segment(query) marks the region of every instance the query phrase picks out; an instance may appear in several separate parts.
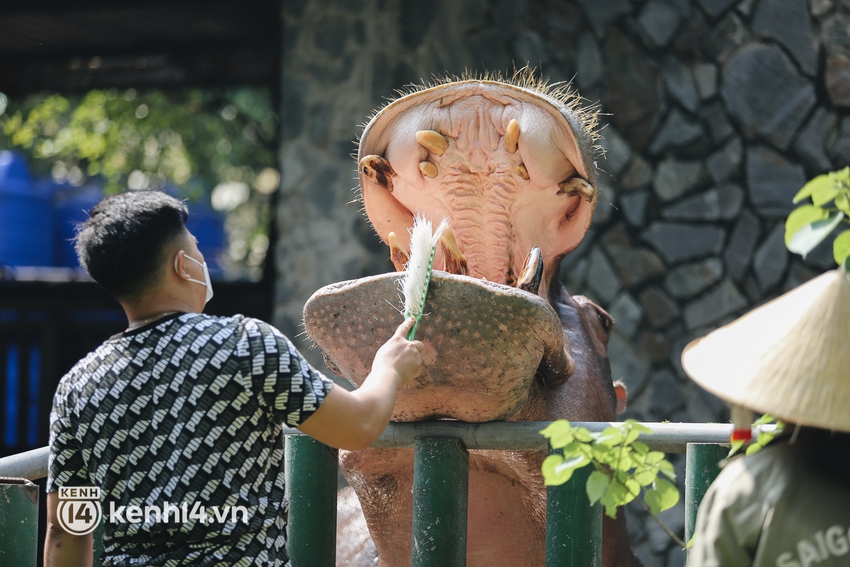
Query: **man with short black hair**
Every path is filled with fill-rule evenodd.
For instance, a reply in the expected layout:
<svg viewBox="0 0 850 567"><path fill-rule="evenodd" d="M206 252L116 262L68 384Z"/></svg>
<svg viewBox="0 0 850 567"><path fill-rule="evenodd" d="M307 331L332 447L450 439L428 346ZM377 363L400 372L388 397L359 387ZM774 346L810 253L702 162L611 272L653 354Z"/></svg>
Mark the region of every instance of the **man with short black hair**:
<svg viewBox="0 0 850 567"><path fill-rule="evenodd" d="M281 424L292 426L331 446L353 450L366 448L380 435L390 419L398 388L421 373L421 343L404 339L414 320L407 319L377 352L369 378L356 392L332 387L332 382L310 366L286 337L269 324L243 316L215 317L201 314L213 292L206 264L194 237L184 228L189 212L181 201L157 191L131 191L105 198L93 210L77 236L77 254L90 275L121 303L129 322L127 330L111 338L78 363L58 383L51 418L48 484L48 530L44 555L46 567L92 564L92 536L72 536L60 525L58 488L91 485L101 488L105 520L103 565L213 566L288 565L285 543L284 462Z"/></svg>

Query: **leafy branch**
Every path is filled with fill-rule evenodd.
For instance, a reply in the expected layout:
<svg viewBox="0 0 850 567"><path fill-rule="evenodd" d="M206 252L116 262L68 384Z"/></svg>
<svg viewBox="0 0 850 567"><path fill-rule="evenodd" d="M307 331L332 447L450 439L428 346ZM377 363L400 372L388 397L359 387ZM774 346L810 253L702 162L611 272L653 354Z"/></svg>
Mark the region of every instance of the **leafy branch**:
<svg viewBox="0 0 850 567"><path fill-rule="evenodd" d="M804 257L832 233L841 224L850 224L850 166L843 169L818 176L806 183L793 199L794 204L810 198L812 203L799 206L788 216L785 226L785 243L790 251L800 254ZM833 242L833 255L837 264L850 271L850 227L839 234Z"/></svg>
<svg viewBox="0 0 850 567"><path fill-rule="evenodd" d="M659 513L675 506L679 499L679 491L673 482L676 478L673 466L661 451L650 451L647 445L637 440L641 433L652 434L652 430L635 420L628 420L616 427L612 426L598 433L591 433L588 429L574 426L567 420L558 420L547 426L541 434L549 439L550 445L556 452L548 456L541 465L545 486L556 486L567 482L577 469L592 464L595 470L588 477L586 489L591 505L600 502L604 507L606 515L615 519L618 508L636 499L679 545L686 546L658 517ZM644 497L640 500L640 494L643 489Z"/></svg>

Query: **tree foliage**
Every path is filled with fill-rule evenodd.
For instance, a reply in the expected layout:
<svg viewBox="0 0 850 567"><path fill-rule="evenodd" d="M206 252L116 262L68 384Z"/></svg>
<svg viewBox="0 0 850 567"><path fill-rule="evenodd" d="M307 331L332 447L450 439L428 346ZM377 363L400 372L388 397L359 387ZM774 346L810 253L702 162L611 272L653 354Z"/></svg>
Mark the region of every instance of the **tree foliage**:
<svg viewBox="0 0 850 567"><path fill-rule="evenodd" d="M836 228L850 224L850 166L841 170L817 176L806 184L792 200L795 204L808 199L812 201L796 208L786 219L785 242L790 251L801 254L803 258L832 233ZM850 228L846 228L833 240L833 256L837 264L845 269L850 269Z"/></svg>
<svg viewBox="0 0 850 567"><path fill-rule="evenodd" d="M635 420L628 420L616 427L611 426L598 433L591 433L588 429L574 426L567 420L557 420L546 427L541 434L549 439L550 445L556 452L545 459L542 465L542 475L547 486L559 485L568 481L577 469L592 464L595 470L588 477L586 489L591 505L600 501L609 517L616 517L618 508L638 498L643 490L645 506L656 518L659 513L676 505L679 499L679 492L674 483L676 478L673 466L662 452L649 450L648 445L637 440L641 434L652 434L652 430Z"/></svg>
<svg viewBox="0 0 850 567"><path fill-rule="evenodd" d="M242 275L261 264L268 245L268 223L271 217L270 196L277 188L279 177L275 164L275 142L278 121L267 90L242 88L229 90L143 91L93 90L80 96L65 96L53 93L34 95L21 100L10 100L0 94L0 148L14 148L26 153L35 173L78 186L93 177L110 194L126 189L169 189L192 202L209 204L228 213L229 255L235 267L242 267Z"/></svg>

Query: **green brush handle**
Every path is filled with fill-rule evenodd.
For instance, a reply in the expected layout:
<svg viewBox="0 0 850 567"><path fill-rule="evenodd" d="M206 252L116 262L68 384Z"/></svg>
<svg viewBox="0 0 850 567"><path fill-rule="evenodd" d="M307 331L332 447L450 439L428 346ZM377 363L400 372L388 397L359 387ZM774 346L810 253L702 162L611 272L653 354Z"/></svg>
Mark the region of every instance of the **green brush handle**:
<svg viewBox="0 0 850 567"><path fill-rule="evenodd" d="M413 326L407 334L406 339L410 341L414 340L418 326L423 314L429 286L432 272L436 249L436 246L432 246L432 248L426 273L426 279L423 294L419 306L418 313L414 314L415 322Z"/></svg>

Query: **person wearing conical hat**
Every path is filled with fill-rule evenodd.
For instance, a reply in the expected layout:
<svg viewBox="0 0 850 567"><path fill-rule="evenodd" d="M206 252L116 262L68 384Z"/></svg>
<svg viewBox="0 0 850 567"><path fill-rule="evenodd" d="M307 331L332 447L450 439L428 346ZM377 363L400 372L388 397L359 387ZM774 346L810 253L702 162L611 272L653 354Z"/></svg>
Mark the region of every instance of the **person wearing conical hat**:
<svg viewBox="0 0 850 567"><path fill-rule="evenodd" d="M706 493L697 516L694 540L688 558L688 567L827 567L850 566L850 273L841 269L823 274L687 346L682 355L683 368L695 382L732 405L775 416L787 424L782 435L758 453L731 460Z"/></svg>

